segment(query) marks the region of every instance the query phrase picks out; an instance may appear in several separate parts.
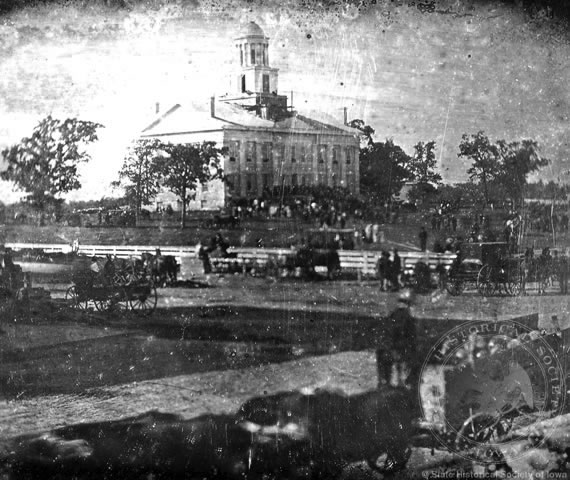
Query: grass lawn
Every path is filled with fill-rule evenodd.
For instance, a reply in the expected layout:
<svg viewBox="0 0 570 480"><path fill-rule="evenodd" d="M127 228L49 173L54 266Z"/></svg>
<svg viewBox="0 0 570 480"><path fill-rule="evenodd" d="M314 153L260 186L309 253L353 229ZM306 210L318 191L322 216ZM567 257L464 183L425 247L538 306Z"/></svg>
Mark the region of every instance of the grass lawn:
<svg viewBox="0 0 570 480"><path fill-rule="evenodd" d="M0 243L12 242L70 244L76 239L83 245L152 245L175 246L193 245L207 240L219 232L227 239L232 246L255 247L258 239L262 239L265 247L282 247L287 248L298 243L309 229L317 228L316 222L308 222L296 219L276 219L253 218L244 220L239 228L229 229L209 229L202 226L200 220L190 220L187 227L183 230L171 222L151 224L139 227L73 227L54 225L39 227L32 225L0 225ZM400 217L398 223L381 225L385 241L377 244L363 243L355 248L364 250L396 247L403 251L418 249L418 233L421 226L425 225L428 230L428 246L430 250L436 240L443 240L455 233L448 231L432 232L428 222L419 214L411 214ZM552 234L534 233L524 237L523 247L530 246L536 248L554 245ZM570 247L570 234L564 233L556 236L556 247ZM348 223L346 227L361 231L371 220ZM455 234L466 237L469 232L458 230ZM498 231L498 240L502 241L502 235Z"/></svg>

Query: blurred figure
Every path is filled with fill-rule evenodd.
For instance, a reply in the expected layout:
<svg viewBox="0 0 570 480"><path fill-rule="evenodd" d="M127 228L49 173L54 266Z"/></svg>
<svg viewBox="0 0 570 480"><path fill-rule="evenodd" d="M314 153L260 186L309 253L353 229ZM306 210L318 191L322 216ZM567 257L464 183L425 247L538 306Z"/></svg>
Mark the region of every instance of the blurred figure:
<svg viewBox="0 0 570 480"><path fill-rule="evenodd" d="M414 388L418 379L417 348L416 321L411 312L411 297L409 292L402 292L398 300L397 307L388 317L387 335L383 344L378 347L376 351L377 369L379 385L398 387Z"/></svg>
<svg viewBox="0 0 570 480"><path fill-rule="evenodd" d="M382 251L380 257L377 262L376 268L378 277L380 281L380 291L386 291L388 286L389 276L390 261L388 252Z"/></svg>

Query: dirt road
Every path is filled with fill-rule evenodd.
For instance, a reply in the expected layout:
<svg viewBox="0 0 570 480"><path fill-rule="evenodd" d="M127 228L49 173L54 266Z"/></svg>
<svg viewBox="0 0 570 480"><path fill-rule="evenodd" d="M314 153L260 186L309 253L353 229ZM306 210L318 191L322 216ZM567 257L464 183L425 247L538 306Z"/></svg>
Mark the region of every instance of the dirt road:
<svg viewBox="0 0 570 480"><path fill-rule="evenodd" d="M159 304L154 316L144 318L128 315L79 314L59 307L57 301L63 294L65 285L51 285L53 303L34 308L29 316L2 319L0 341L0 439L80 422L118 419L156 409L190 418L206 413L232 413L246 399L265 393L322 387L340 389L350 394L376 388L374 347L384 336L383 316L394 307L398 295L379 292L377 283L272 281L238 276L208 277L209 288L172 288L160 290ZM568 304L562 296L486 299L477 295L458 297L434 294L414 298L414 311L425 323L425 348L429 347L450 326L462 320L501 319L537 313L541 327L551 328L550 316L555 312L564 323L568 316Z"/></svg>

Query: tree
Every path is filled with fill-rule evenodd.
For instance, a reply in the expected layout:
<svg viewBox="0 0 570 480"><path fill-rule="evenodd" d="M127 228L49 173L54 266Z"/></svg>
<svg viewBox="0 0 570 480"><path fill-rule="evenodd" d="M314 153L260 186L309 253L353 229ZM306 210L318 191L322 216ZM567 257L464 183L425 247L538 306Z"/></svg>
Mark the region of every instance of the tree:
<svg viewBox="0 0 570 480"><path fill-rule="evenodd" d="M540 157L538 143L533 140L526 140L511 142L507 142L503 140L498 140L496 145L501 161L501 171L499 178L507 194L515 205L522 205L525 192L528 180L528 175L549 164L549 160L544 158Z"/></svg>
<svg viewBox="0 0 570 480"><path fill-rule="evenodd" d="M457 157L465 157L472 160L472 164L467 172L473 182L476 178L483 187L483 191L486 205L489 203L489 183L496 179L500 175L501 171L500 157L497 146L492 144L482 130L476 134L472 135L463 134L459 148L460 152Z"/></svg>
<svg viewBox="0 0 570 480"><path fill-rule="evenodd" d="M484 200L481 188L473 183L469 182L452 185L448 184L441 185L438 189L437 194L437 202L444 204L449 204L451 211L457 212L462 208L472 209L484 203Z"/></svg>
<svg viewBox="0 0 570 480"><path fill-rule="evenodd" d="M364 142L367 145L373 145L373 137L375 130L370 126L365 124L364 120L358 119L352 119L348 124L349 127L359 130L361 133L361 146Z"/></svg>
<svg viewBox="0 0 570 480"><path fill-rule="evenodd" d="M128 201L130 205L134 207L136 223L138 226L142 206L150 204L159 192L162 170L160 160L166 153L165 151L166 147L160 140L154 139L142 139L134 142L130 147L126 155L121 169L119 172L119 180L113 183L114 186L123 186L125 191L125 197Z"/></svg>
<svg viewBox="0 0 570 480"><path fill-rule="evenodd" d="M220 163L221 150L215 147L215 142L204 142L200 144L168 144L163 147L167 155L160 161L163 186L179 197L182 203L181 226L184 229L187 203L195 197L198 184L204 184L217 178L222 178Z"/></svg>
<svg viewBox="0 0 570 480"><path fill-rule="evenodd" d="M410 191L410 199L418 199L422 204L427 197L435 192L442 181L441 175L436 172L437 162L435 155L435 141L431 141L426 143L422 142L418 142L414 147L414 153L409 162L408 167L410 175L410 179L416 183Z"/></svg>
<svg viewBox="0 0 570 480"><path fill-rule="evenodd" d="M388 139L384 142L375 142L360 150L360 180L362 193L367 196L370 200L380 202L389 202L395 194L399 193L404 182L408 180L410 175L408 168L410 157L404 152L402 148L394 144L393 139Z"/></svg>
<svg viewBox="0 0 570 480"><path fill-rule="evenodd" d="M24 137L19 143L5 149L1 153L2 157L8 164L8 168L0 176L4 180L13 182L17 188L27 193L25 201L38 210L53 206L58 207L62 203L61 195L81 188L77 166L90 160L90 156L85 150L87 145L97 140L97 129L104 127L97 123L70 118L63 120L56 119L50 115L42 120L34 129L30 137Z"/></svg>

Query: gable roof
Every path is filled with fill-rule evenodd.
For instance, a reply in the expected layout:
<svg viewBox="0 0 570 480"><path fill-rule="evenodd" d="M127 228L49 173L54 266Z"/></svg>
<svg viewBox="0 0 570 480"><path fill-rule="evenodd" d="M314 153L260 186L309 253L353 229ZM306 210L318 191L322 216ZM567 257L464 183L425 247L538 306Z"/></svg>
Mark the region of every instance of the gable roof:
<svg viewBox="0 0 570 480"><path fill-rule="evenodd" d="M292 116L276 121L264 119L248 111L236 104L228 102L215 102L214 111L214 116L211 115L211 105L210 101L190 103L185 105L176 104L163 114L159 116L142 131L141 136L148 137L172 135L205 132L218 131L226 129L250 129L271 130L285 132L290 132L358 136L358 131L344 125L321 121L295 112Z"/></svg>

